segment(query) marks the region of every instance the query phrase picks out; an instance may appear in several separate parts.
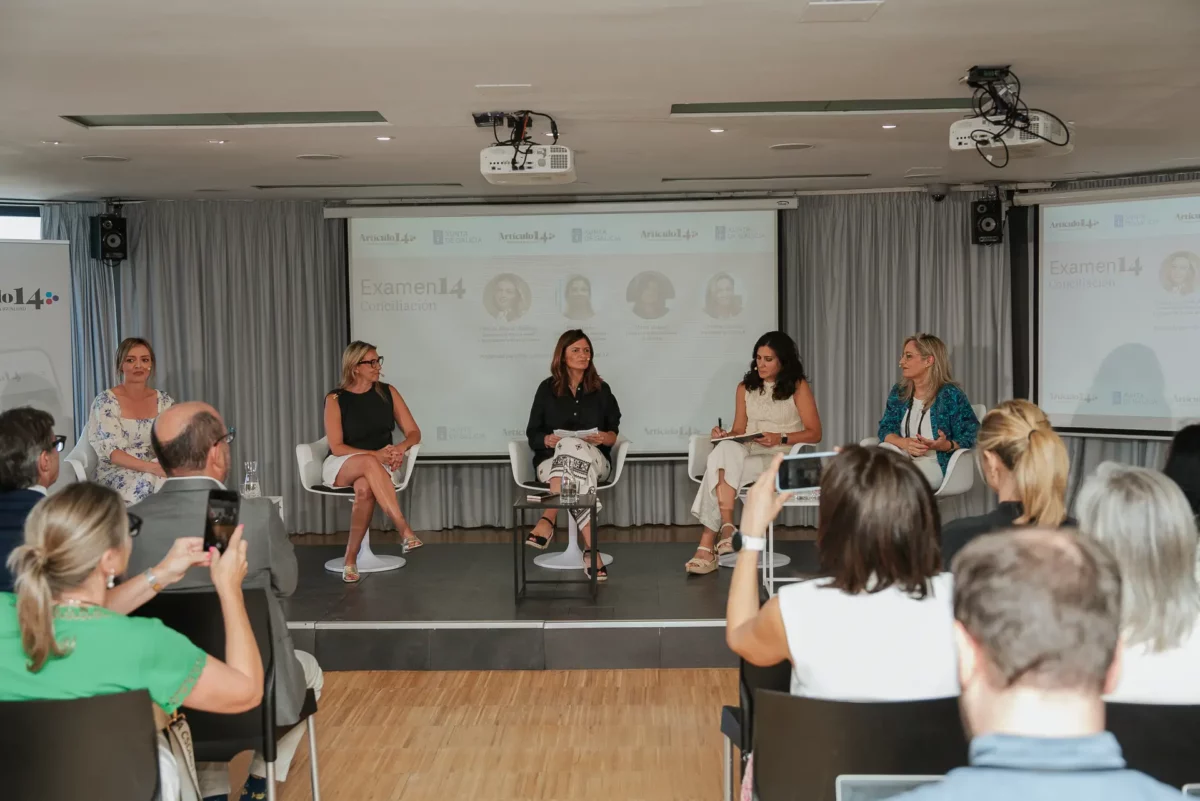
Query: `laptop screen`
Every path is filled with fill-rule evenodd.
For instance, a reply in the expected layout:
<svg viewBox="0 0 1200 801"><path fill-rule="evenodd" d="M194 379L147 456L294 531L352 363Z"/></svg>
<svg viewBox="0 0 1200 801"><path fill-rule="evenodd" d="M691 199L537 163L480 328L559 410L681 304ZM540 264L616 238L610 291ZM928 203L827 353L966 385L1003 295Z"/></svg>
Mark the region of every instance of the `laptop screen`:
<svg viewBox="0 0 1200 801"><path fill-rule="evenodd" d="M943 776L894 776L872 775L839 775L836 780L836 801L882 801L926 784L941 781Z"/></svg>

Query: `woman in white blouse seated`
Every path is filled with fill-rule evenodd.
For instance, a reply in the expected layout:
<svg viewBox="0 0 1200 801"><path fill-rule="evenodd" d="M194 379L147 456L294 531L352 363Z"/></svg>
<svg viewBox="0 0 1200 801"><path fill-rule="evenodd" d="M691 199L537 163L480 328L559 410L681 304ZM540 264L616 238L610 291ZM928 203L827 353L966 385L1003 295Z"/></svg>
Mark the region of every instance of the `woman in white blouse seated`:
<svg viewBox="0 0 1200 801"><path fill-rule="evenodd" d="M131 337L121 341L115 363L122 380L118 385L100 393L91 405L87 433L88 442L100 459L94 482L118 491L127 505L133 505L155 492L166 476L154 455L151 446L151 430L156 417L175 402L166 392L148 386L156 371L156 358L149 342L145 339Z"/></svg>
<svg viewBox="0 0 1200 801"><path fill-rule="evenodd" d="M1122 579L1122 604L1123 650L1120 682L1109 700L1141 703L1200 704L1200 588L1196 580L1197 528L1188 501L1177 485L1161 472L1106 461L1084 482L1075 505L1080 531L1104 544L1116 556Z"/></svg>
<svg viewBox="0 0 1200 801"><path fill-rule="evenodd" d="M731 582L727 611L727 643L734 652L754 665L769 666L789 659L793 667L791 693L807 697L857 701L895 701L957 696L959 692L953 634L952 574L940 572L939 517L932 490L910 458L882 449L851 446L831 459L822 476L817 539L822 578L786 585L760 609L758 605L758 552L764 548L766 527L782 508L785 497L775 492L775 476L783 456L777 456L751 489L743 509L740 552Z"/></svg>
<svg viewBox="0 0 1200 801"><path fill-rule="evenodd" d="M754 348L749 369L735 390L735 414L732 429L713 428L712 438L757 434L757 438L745 444L731 441L718 443L709 454L704 475L690 512L705 526L697 552L685 565L686 573L699 575L717 570L719 556L732 552L733 514L738 489L754 480L767 465L773 454L787 452L795 444L820 442L822 435L820 416L794 341L786 332L772 331L760 337Z"/></svg>

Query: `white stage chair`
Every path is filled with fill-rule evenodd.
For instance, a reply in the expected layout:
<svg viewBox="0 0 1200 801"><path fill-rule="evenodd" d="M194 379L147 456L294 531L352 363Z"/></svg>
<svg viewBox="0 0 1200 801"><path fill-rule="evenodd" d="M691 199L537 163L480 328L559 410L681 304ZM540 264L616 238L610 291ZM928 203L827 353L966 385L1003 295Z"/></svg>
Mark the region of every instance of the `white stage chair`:
<svg viewBox="0 0 1200 801"><path fill-rule="evenodd" d="M972 489L976 470L973 449L959 449L952 454L944 474L941 485L934 492L935 498L940 499L965 494ZM979 421L987 413L987 407L982 404L976 404L971 407ZM878 446L880 442L877 437L869 437L860 441L860 445L868 447Z"/></svg>
<svg viewBox="0 0 1200 801"><path fill-rule="evenodd" d="M559 570L582 570L584 566L583 552L578 543L578 528L573 515L566 513L568 524L568 540L566 548L562 552L540 554L533 562L540 567ZM526 439L511 440L508 447L511 467L515 483L522 489L541 492L548 488L538 482L533 464L533 453ZM597 485L597 493L609 489L617 484L622 474L630 443L625 437L619 436L611 451L614 460L608 482ZM598 556L603 565L611 565L613 556L600 552ZM593 527L598 526L598 520L592 520Z"/></svg>
<svg viewBox="0 0 1200 801"><path fill-rule="evenodd" d="M714 447L709 435L692 435L689 440L687 467L688 477L698 484L702 484L703 476L707 466L707 460ZM782 567L790 563L790 557L783 554L772 552L770 568ZM730 553L718 558L718 564L723 567L734 567L737 557L736 553ZM807 443L798 443L791 448L789 455L799 454L807 447L816 448L815 444ZM754 481L750 481L737 488L739 500L743 490L751 485ZM764 570L769 566L764 556L763 561Z"/></svg>
<svg viewBox="0 0 1200 801"><path fill-rule="evenodd" d="M60 472L70 470L73 475L72 483L77 482L88 482L94 479L98 465L99 459L98 455L90 445L87 438L86 428L81 437L64 459Z"/></svg>
<svg viewBox="0 0 1200 801"><path fill-rule="evenodd" d="M315 494L348 498L353 504L354 492L352 487L336 488L325 486L322 477L322 465L330 451L327 438L323 437L316 442L298 445L296 451L301 482L304 489ZM370 530L368 526L358 552L357 565L359 573L385 572L403 567L407 560L398 556L374 554L370 546ZM405 456L402 480L396 488L397 494L406 488L411 478L420 447L419 443L408 450ZM341 574L345 562L344 556L325 562L325 570Z"/></svg>

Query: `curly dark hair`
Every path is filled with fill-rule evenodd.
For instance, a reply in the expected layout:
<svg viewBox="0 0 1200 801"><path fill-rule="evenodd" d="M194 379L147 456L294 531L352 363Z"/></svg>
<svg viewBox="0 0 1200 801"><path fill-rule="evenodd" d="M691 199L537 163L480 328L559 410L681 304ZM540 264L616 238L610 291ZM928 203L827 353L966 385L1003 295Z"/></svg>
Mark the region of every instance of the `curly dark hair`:
<svg viewBox="0 0 1200 801"><path fill-rule="evenodd" d="M797 347L793 339L784 331L771 331L761 336L754 345L748 370L743 379L743 385L748 390L761 390L764 386L764 380L759 376L756 365L756 356L759 349L765 346L770 348L775 354L781 365L779 373L776 378L773 396L774 400L785 400L792 397L801 381L808 380L800 360Z"/></svg>

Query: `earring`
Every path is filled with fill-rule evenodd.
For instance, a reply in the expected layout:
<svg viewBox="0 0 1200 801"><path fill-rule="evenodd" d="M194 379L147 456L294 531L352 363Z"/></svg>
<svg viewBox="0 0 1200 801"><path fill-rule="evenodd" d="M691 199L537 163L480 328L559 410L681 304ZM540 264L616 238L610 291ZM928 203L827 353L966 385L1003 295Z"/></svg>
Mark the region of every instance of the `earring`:
<svg viewBox="0 0 1200 801"><path fill-rule="evenodd" d="M106 583L107 589L112 590L115 586L115 573L110 572Z"/></svg>

